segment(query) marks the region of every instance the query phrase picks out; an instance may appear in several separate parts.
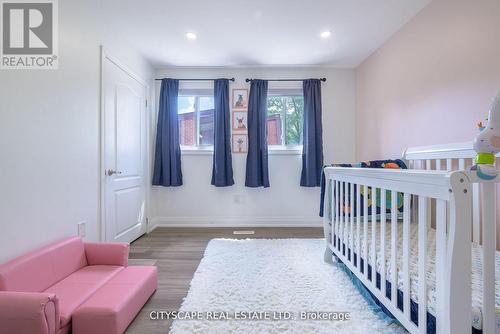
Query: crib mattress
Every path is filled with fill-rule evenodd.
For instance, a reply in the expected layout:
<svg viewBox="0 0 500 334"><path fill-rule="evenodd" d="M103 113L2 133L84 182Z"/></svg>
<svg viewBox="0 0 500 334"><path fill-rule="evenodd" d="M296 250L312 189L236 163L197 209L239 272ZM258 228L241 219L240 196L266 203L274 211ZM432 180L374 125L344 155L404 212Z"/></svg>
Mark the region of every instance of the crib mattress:
<svg viewBox="0 0 500 334"><path fill-rule="evenodd" d="M482 326L482 247L476 243L472 243L472 323L474 328L481 330ZM426 267L427 271L426 275L427 279L427 304L428 312L435 316L436 314L436 282L435 275L436 235L434 229L429 228L427 235L427 263ZM415 222L410 225L410 283L411 299L418 304L418 226ZM403 291L403 272L402 259L403 227L403 223L397 223L397 238L398 242L397 251L397 285L399 290ZM391 238L391 223L386 221L386 233L385 240L386 244L385 253L386 280L392 284L392 280L390 260L391 252L390 246ZM495 284L496 306L497 320L500 316L500 252L496 251L495 257L496 263L496 280ZM376 222L376 227L376 272L381 273L382 263L380 256L380 237L381 233L380 222ZM368 222L368 263L373 269L371 244L372 238L372 222ZM347 254L347 249L351 249L351 254L357 252L357 247L356 240L350 237L349 243L345 245ZM363 223L360 226L361 257L364 261L364 246ZM356 235L357 223L353 223L353 234Z"/></svg>

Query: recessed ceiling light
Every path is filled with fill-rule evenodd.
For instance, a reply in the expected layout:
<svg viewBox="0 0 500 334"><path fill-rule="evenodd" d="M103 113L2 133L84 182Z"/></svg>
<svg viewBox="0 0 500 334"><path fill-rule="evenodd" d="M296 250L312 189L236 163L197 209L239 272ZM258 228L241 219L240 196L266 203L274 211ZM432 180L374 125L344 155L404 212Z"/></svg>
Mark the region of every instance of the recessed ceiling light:
<svg viewBox="0 0 500 334"><path fill-rule="evenodd" d="M322 39L323 37L324 39L330 37L331 35L331 31L327 30L322 32L321 33L320 35Z"/></svg>
<svg viewBox="0 0 500 334"><path fill-rule="evenodd" d="M185 35L187 39L191 40L195 40L197 37L197 35L195 33L191 32L187 32L186 35Z"/></svg>

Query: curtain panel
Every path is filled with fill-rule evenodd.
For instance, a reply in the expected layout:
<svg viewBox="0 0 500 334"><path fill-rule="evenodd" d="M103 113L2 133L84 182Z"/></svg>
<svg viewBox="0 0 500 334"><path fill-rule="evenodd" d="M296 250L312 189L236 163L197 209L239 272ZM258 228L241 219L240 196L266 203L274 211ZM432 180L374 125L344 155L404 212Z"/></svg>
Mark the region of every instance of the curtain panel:
<svg viewBox="0 0 500 334"><path fill-rule="evenodd" d="M211 184L217 187L224 187L234 185L231 150L230 110L229 107L229 79L216 79L214 82L214 146L213 163Z"/></svg>
<svg viewBox="0 0 500 334"><path fill-rule="evenodd" d="M303 81L304 107L303 145L302 160L302 168L300 185L306 187L319 187L321 183L321 179L323 164L322 120L321 89L321 81L318 79L309 79Z"/></svg>
<svg viewBox="0 0 500 334"><path fill-rule="evenodd" d="M163 79L161 82L161 88L159 102L159 107L156 138L154 168L152 184L168 187L173 186L180 186L183 184L181 166L181 152L179 138L178 113L178 101L179 81L175 79Z"/></svg>
<svg viewBox="0 0 500 334"><path fill-rule="evenodd" d="M268 157L267 136L267 103L268 81L264 80L252 80L250 88L248 108L248 151L246 165L246 173L245 186L250 187L269 187Z"/></svg>

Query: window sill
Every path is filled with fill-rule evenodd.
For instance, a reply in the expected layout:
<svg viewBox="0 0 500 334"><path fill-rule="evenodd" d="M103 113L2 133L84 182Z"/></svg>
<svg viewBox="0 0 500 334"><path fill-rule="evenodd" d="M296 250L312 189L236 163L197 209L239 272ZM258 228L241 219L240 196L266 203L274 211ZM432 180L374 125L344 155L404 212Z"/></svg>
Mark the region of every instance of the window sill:
<svg viewBox="0 0 500 334"><path fill-rule="evenodd" d="M302 148L269 148L268 151L269 155L301 155L302 153Z"/></svg>
<svg viewBox="0 0 500 334"><path fill-rule="evenodd" d="M271 155L301 155L302 153L302 148L269 148L268 150L268 154ZM213 155L213 148L181 148L181 154L184 155Z"/></svg>
<svg viewBox="0 0 500 334"><path fill-rule="evenodd" d="M181 148L181 155L213 155L213 148Z"/></svg>

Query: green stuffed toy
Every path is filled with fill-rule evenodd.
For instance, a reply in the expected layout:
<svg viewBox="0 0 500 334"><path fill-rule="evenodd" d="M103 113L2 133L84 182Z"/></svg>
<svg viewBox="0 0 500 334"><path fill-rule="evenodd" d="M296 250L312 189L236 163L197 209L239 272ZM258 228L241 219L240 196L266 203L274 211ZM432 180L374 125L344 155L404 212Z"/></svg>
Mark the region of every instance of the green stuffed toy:
<svg viewBox="0 0 500 334"><path fill-rule="evenodd" d="M495 179L498 173L495 164L495 155L500 152L500 92L493 101L489 114L486 125L479 123L480 133L475 139L473 147L477 154L474 160L474 165L471 169L476 171L479 178L487 180Z"/></svg>

